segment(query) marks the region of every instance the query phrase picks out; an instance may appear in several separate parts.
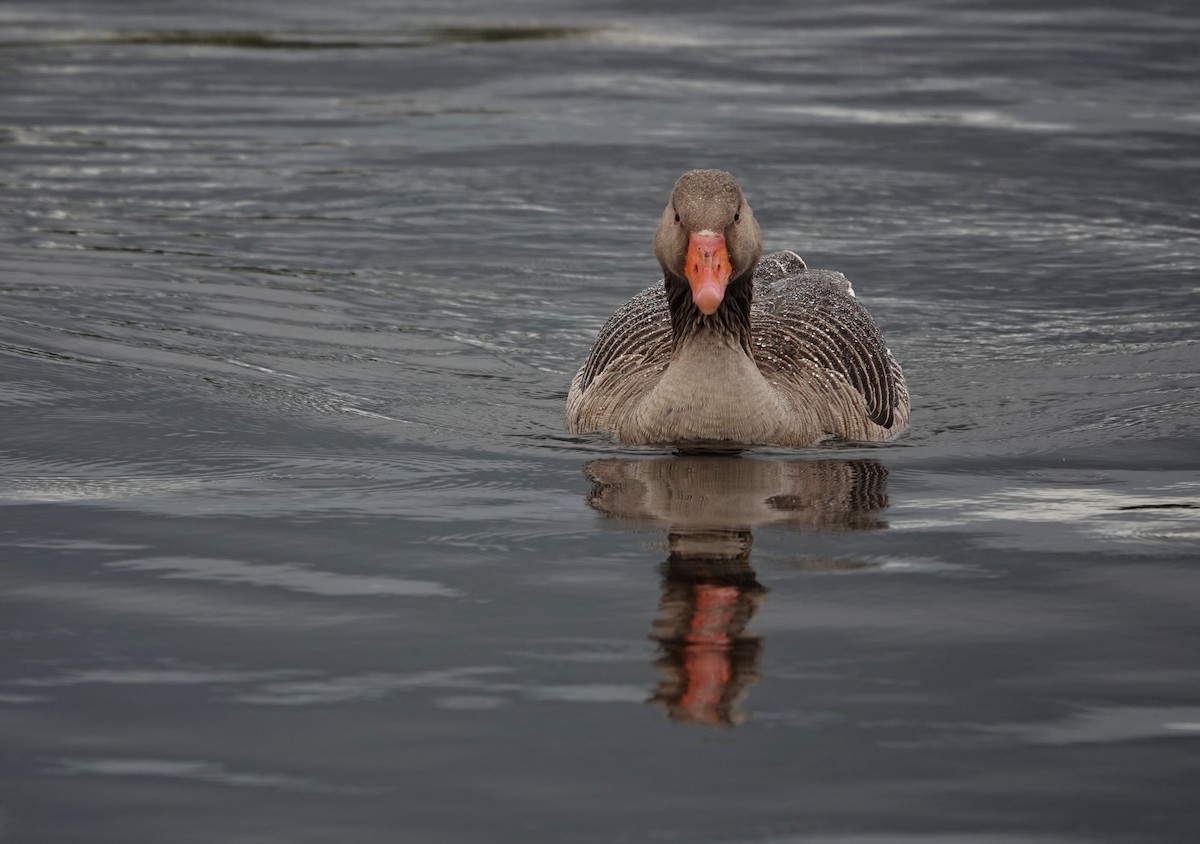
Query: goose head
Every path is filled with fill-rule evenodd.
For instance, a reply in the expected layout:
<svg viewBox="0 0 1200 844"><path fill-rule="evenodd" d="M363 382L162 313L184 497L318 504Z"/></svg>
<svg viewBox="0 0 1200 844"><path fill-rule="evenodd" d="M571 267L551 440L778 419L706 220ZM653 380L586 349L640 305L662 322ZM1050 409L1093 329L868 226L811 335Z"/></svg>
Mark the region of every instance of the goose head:
<svg viewBox="0 0 1200 844"><path fill-rule="evenodd" d="M663 270L670 301L685 304L688 300L701 315L711 316L723 307L729 287L736 286L740 297L749 298L751 277L762 251L761 233L737 181L726 171L701 168L684 173L675 184L654 236L654 252ZM669 295L673 292L685 293L690 288L690 296Z"/></svg>

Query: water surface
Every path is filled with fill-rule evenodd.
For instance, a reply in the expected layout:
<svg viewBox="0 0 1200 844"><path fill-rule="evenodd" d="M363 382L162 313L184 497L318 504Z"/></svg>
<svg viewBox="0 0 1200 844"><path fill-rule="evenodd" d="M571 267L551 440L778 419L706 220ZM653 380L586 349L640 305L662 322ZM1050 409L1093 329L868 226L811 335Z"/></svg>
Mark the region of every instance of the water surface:
<svg viewBox="0 0 1200 844"><path fill-rule="evenodd" d="M326 4L11 2L0 13L0 597L1 839L17 841L828 842L1194 842L1200 834L1200 629L1199 218L1200 16L1188 5L919 3L723 6L658 13L642 4ZM905 368L915 408L912 430L890 446L695 458L567 435L561 412L567 384L607 315L657 276L649 236L674 177L695 165L732 169L753 202L767 242L849 275Z"/></svg>

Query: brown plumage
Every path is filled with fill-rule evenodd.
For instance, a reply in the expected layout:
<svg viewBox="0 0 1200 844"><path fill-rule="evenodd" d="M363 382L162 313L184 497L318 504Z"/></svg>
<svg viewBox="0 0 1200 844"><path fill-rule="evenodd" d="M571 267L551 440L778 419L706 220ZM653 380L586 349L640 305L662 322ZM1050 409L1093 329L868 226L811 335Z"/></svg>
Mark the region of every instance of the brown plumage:
<svg viewBox="0 0 1200 844"><path fill-rule="evenodd" d="M884 344L880 332L842 274L825 270L809 270L793 252L777 252L761 258L761 233L734 177L721 170L696 170L683 174L675 185L654 236L654 249L664 274L663 284L644 290L623 305L602 328L587 359L572 381L567 401L567 422L571 432L605 431L623 443L692 446L808 446L829 439L880 441L894 437L908 425L909 401L901 369Z"/></svg>

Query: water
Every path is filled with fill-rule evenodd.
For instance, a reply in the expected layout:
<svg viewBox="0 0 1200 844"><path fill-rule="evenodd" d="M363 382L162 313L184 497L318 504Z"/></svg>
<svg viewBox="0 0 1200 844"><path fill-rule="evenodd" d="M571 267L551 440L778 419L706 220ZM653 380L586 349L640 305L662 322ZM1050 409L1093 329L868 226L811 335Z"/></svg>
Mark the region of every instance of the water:
<svg viewBox="0 0 1200 844"><path fill-rule="evenodd" d="M1199 422L1200 124L1200 16L1187 4L919 2L697 6L659 13L643 4L299 3L9 2L0 13L0 543L1 841L840 842L1192 842L1200 838ZM674 177L690 166L723 166L739 176L772 248L848 274L905 368L915 407L912 431L886 447L696 459L566 435L561 400L597 329L622 300L656 278L649 235Z"/></svg>

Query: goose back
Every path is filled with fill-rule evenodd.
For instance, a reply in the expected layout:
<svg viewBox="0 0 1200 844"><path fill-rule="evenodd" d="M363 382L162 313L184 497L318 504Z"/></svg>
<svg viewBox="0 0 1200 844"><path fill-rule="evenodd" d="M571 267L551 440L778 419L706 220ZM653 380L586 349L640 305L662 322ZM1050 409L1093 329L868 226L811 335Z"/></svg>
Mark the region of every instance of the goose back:
<svg viewBox="0 0 1200 844"><path fill-rule="evenodd" d="M767 378L788 378L798 360L808 361L823 370L844 377L864 401L868 419L887 431L895 427L900 414L907 420L908 397L902 371L885 344L881 332L867 310L859 302L844 274L827 270L809 270L795 253L781 252L766 256L756 269L753 306L751 311L755 362Z"/></svg>

